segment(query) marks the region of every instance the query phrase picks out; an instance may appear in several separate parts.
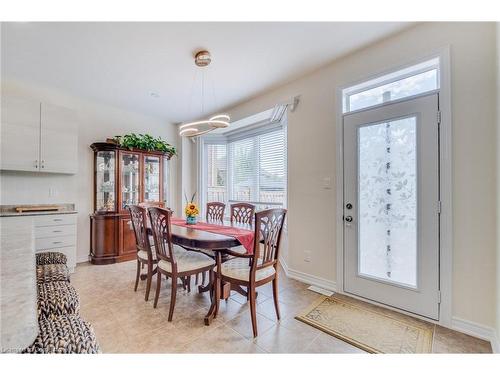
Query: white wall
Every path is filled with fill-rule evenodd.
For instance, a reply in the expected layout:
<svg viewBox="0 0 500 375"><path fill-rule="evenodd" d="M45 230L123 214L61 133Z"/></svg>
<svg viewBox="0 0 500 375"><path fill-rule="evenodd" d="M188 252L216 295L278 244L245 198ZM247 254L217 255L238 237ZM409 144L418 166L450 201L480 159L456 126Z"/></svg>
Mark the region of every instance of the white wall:
<svg viewBox="0 0 500 375"><path fill-rule="evenodd" d="M496 41L497 63L497 94L496 98L497 116L497 183L496 190L497 194L497 257L496 262L497 266L496 295L496 325L497 345L499 345L500 339L500 199L498 199L500 195L500 23L496 23ZM500 347L497 347L497 351L500 352Z"/></svg>
<svg viewBox="0 0 500 375"><path fill-rule="evenodd" d="M90 248L90 221L89 216L93 211L93 153L89 146L94 142L105 141L107 137L133 132L140 133L148 133L155 136L160 136L174 145L177 145L177 128L173 125L159 119L113 107L70 95L61 91L42 87L13 80L2 79L2 95L10 94L30 97L75 109L78 114L78 155L78 173L74 175L65 175L16 172L1 172L1 185L0 204L74 203L78 212L78 231L77 262L87 261ZM171 179L173 208L177 210L177 159L174 155L171 161ZM53 196L49 196L49 188L55 188L58 192Z"/></svg>
<svg viewBox="0 0 500 375"><path fill-rule="evenodd" d="M356 52L298 80L264 94L228 110L233 121L269 108L276 103L297 94L301 94L301 101L296 111L288 115L289 211L289 245L288 266L297 271L332 282L336 282L336 267L335 186L330 190L323 189L322 182L325 176L335 181L336 167L336 89L340 87L412 61L449 45L451 53L452 106L453 128L453 242L453 316L490 327L495 327L496 231L496 161L495 98L496 93L495 72L495 25L491 23L431 23L422 24ZM311 262L303 262L306 249L312 252Z"/></svg>

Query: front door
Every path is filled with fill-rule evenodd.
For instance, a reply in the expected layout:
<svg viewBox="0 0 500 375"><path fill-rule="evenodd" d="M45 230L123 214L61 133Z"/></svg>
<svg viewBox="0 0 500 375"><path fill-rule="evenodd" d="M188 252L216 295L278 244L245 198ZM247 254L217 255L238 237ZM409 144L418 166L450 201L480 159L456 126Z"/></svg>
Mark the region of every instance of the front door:
<svg viewBox="0 0 500 375"><path fill-rule="evenodd" d="M434 93L413 99L387 104L345 115L343 119L344 145L344 290L348 293L433 319L439 320L439 147L438 94Z"/></svg>

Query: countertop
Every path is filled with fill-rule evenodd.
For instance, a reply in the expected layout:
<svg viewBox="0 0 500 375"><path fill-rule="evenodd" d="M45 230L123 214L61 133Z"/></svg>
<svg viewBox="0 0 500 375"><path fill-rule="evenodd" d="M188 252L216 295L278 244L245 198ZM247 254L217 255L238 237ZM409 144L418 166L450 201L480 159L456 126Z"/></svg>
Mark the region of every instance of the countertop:
<svg viewBox="0 0 500 375"><path fill-rule="evenodd" d="M78 212L74 210L62 210L60 211L46 211L24 212L0 212L0 217L11 217L30 216L50 215L71 214L75 214Z"/></svg>
<svg viewBox="0 0 500 375"><path fill-rule="evenodd" d="M72 214L76 214L75 205L72 203L60 203L56 204L52 203L50 204L59 207L59 210L53 211L44 211L22 212L17 212L15 208L20 206L19 204L15 205L0 205L0 217L9 217L32 216L49 215ZM23 206L27 207L36 207L45 206L48 204L32 204Z"/></svg>
<svg viewBox="0 0 500 375"><path fill-rule="evenodd" d="M33 343L38 334L37 307L36 299L37 299L33 219L28 217L16 217L16 218L0 220L0 259L1 263L0 270L0 304L1 314L0 318L1 352L8 352L15 353L21 351Z"/></svg>

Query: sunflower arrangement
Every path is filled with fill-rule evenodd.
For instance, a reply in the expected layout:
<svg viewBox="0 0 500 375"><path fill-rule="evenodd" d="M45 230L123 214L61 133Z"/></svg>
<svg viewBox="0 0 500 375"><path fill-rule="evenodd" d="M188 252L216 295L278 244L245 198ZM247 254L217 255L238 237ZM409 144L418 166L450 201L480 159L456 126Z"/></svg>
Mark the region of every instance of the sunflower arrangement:
<svg viewBox="0 0 500 375"><path fill-rule="evenodd" d="M185 193L186 204L185 209L185 213L187 220L187 224L192 224L196 223L196 217L199 213L199 209L195 202L194 203L196 193L196 191L192 196L190 200L187 199L187 195Z"/></svg>
<svg viewBox="0 0 500 375"><path fill-rule="evenodd" d="M190 217L194 217L198 215L199 214L199 210L196 204L192 202L190 202L186 205L185 210L185 212L186 216Z"/></svg>

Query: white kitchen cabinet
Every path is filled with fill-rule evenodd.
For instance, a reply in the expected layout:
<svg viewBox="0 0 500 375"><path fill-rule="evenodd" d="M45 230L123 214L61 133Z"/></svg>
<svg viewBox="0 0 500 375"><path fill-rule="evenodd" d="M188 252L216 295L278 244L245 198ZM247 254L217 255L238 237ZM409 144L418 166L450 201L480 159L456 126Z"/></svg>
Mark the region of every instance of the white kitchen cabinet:
<svg viewBox="0 0 500 375"><path fill-rule="evenodd" d="M76 264L77 218L76 214L51 214L47 215L40 215L34 216L34 227L35 247L36 253L52 251L60 252L66 255L67 259L67 265L71 273L75 271Z"/></svg>
<svg viewBox="0 0 500 375"><path fill-rule="evenodd" d="M41 172L77 173L77 125L75 112L69 109L49 104L42 103L41 108L41 144L40 157L41 163L40 168Z"/></svg>
<svg viewBox="0 0 500 375"><path fill-rule="evenodd" d="M38 171L39 164L40 122L40 102L23 98L7 97L3 97L1 104L1 137L0 141L1 155L1 169L7 170L28 171Z"/></svg>
<svg viewBox="0 0 500 375"><path fill-rule="evenodd" d="M73 110L50 104L24 98L4 96L2 99L1 134L0 144L1 148L1 158L0 169L5 170L44 172L73 174L77 172L77 153L78 141L77 116Z"/></svg>

